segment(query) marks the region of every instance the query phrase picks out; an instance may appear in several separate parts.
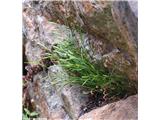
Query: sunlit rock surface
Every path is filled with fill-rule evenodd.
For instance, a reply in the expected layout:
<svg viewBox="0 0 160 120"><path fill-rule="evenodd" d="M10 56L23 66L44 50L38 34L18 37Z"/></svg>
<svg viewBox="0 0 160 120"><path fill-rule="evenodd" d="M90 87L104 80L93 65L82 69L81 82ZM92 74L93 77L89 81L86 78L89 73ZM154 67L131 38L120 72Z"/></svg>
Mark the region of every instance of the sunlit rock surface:
<svg viewBox="0 0 160 120"><path fill-rule="evenodd" d="M138 98L137 95L133 95L135 96L131 96L124 100L120 100L120 101L105 105L106 106L101 107L91 111L91 112L85 114L78 119L81 120L138 120L138 100L137 102Z"/></svg>

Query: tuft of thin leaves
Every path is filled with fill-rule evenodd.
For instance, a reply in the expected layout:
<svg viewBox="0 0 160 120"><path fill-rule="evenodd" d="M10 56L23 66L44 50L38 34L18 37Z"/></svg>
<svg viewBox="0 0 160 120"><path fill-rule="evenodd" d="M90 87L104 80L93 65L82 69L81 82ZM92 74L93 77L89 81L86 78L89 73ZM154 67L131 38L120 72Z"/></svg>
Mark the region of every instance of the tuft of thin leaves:
<svg viewBox="0 0 160 120"><path fill-rule="evenodd" d="M93 91L96 90L103 90L107 88L107 89L110 94L119 95L126 93L127 88L128 84L127 85L128 81L123 77L119 75L112 74L102 69L101 69L90 61L90 59L87 55L87 52L81 47L76 46L76 40L72 39L68 39L70 40L66 40L53 47L55 49L50 53L48 53L48 57L53 60L53 59L58 61L61 66L66 70L69 75L69 79L64 83L71 84L77 84L87 88Z"/></svg>
<svg viewBox="0 0 160 120"><path fill-rule="evenodd" d="M36 118L39 114L38 113L34 111L32 112L27 109L28 108L24 108L22 119L25 120L30 120L32 118Z"/></svg>

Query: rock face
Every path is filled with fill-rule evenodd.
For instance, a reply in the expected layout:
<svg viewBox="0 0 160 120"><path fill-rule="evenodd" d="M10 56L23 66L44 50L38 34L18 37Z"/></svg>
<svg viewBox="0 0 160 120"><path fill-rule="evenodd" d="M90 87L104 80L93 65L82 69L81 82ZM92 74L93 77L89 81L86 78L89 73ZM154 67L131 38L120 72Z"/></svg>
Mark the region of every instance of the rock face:
<svg viewBox="0 0 160 120"><path fill-rule="evenodd" d="M72 32L78 41L83 40L82 45L87 51L92 60L97 62L100 66L104 67L108 70L126 76L131 80L137 80L137 44L138 38L137 25L138 19L137 14L136 1L129 2L125 1L121 2L101 1L91 0L93 1L27 1L23 3L23 35L25 36L25 40L23 44L25 57L30 64L32 66L39 63L45 50L50 50L52 46L64 40L68 40ZM36 110L40 112L40 117L46 118L49 120L76 120L80 117L81 120L130 120L137 120L137 96L133 96L121 101L106 105L104 107L96 109L82 116L83 112L82 107L86 105L89 99L87 94L82 94L89 92L85 89L76 85L65 85L64 81L69 78L67 74L59 65L53 65L48 67L46 71L41 72L34 76L33 81L29 87L29 92L30 96L34 101Z"/></svg>
<svg viewBox="0 0 160 120"><path fill-rule="evenodd" d="M67 74L61 67L57 65L53 65L48 68L49 70L49 72L47 73L43 71L34 76L34 78L32 84L30 84L29 91L31 99L32 99L35 101L35 105L34 106L36 107L37 111L39 111L41 116L39 117L43 117L46 118L50 120L75 120L79 118L79 117L83 112L83 111L82 107L86 105L89 100L88 95L83 93L89 92L83 88L79 86L73 85L68 85L64 86L65 79L68 79Z"/></svg>
<svg viewBox="0 0 160 120"><path fill-rule="evenodd" d="M132 66L132 69L128 69L129 71L129 78L131 78L135 80L137 79L137 70L138 72L137 64L138 58L137 54L138 48L138 27L137 8L137 2L135 1L128 1L130 2L124 1L114 1L112 4L112 14L115 21L122 35L126 41L128 49L128 54L133 61L136 61L132 64L125 63L123 64L128 64L128 66Z"/></svg>
<svg viewBox="0 0 160 120"><path fill-rule="evenodd" d="M127 99L123 100L113 103L109 104L91 111L91 112L85 114L78 119L81 120L138 120L138 110L137 95L133 95L135 96L128 97Z"/></svg>
<svg viewBox="0 0 160 120"><path fill-rule="evenodd" d="M137 35L138 37L137 24L138 20L137 13L136 4L137 6L137 1L127 2L129 1L120 1L122 2L114 1L116 2L108 1L96 1L92 0L92 1L52 1L47 2L41 1L39 3L39 11L42 11L42 15L46 17L48 19L55 22L67 25L68 26L73 29L74 28L78 30L82 30L84 32L88 33L93 36L105 46L101 51L102 56L108 54L116 49L120 50L119 51L112 59L110 62L110 58L104 58L107 59L103 61L105 67L110 70L114 70L119 73L122 74L126 75L129 79L133 80L137 80ZM97 49L94 46L93 47L93 49Z"/></svg>
<svg viewBox="0 0 160 120"><path fill-rule="evenodd" d="M82 107L86 105L88 101L88 95L82 93L87 91L83 88L79 86L74 85L72 86L68 85L64 87L63 86L65 79L69 79L67 73L59 66L55 65L48 67L48 72L44 72L44 71L34 76L33 83L30 84L29 90L30 96L35 102L36 109L40 112L40 117L42 117L46 118L50 120L69 120L71 119L76 120L83 112ZM41 59L42 59L42 55L44 54L45 49L50 50L52 46L65 40L69 39L69 38L71 34L71 30L66 26L54 23L55 22L50 22L45 18L42 16L31 7L30 6L29 8L30 4L28 2L24 4L23 21L23 33L25 37L24 45L25 49L25 55L31 66L38 64ZM59 82L58 84L54 84L54 82ZM63 88L64 89L60 89L58 88Z"/></svg>
<svg viewBox="0 0 160 120"><path fill-rule="evenodd" d="M49 75L53 83L57 83L53 85L57 90L57 92L60 96L64 104L64 107L67 112L71 117L72 119L76 120L81 114L83 112L82 107L86 105L87 104L89 100L89 96L86 94L83 93L89 92L88 91L80 86L74 85L65 85L65 80L68 79L68 74L62 69L63 68L57 65L52 65L54 66L49 67Z"/></svg>
<svg viewBox="0 0 160 120"><path fill-rule="evenodd" d="M28 2L24 4L23 9L23 34L25 35L26 39L25 43L24 41L25 50L25 54L30 64L33 65L37 64L41 59L42 58L41 55L45 49L46 49L50 50L53 45L66 39L68 39L71 33L71 32L68 28L68 27L51 22L50 22L44 17L40 15L40 13L33 8L35 6L30 7L30 5L31 3L28 3Z"/></svg>
<svg viewBox="0 0 160 120"><path fill-rule="evenodd" d="M30 97L36 102L34 103L37 110L38 111L40 112L40 117L45 118L47 118L49 120L71 120L67 113L65 111L62 100L61 99L57 94L55 89L52 85L50 80L45 72L42 72L34 76L33 82L34 83L30 84L29 91Z"/></svg>
<svg viewBox="0 0 160 120"><path fill-rule="evenodd" d="M31 39L45 46L51 45L57 40L50 39L50 32L52 28L49 23L43 20L45 16L47 20L52 21L66 25L73 29L80 30L93 36L93 38L97 40L104 45L98 48L101 49L100 56L106 55L112 53L116 48L120 51L114 55L114 59L113 57L111 61L109 57L103 60L104 67L112 71L113 70L118 73L123 74L132 80L137 80L137 38L138 34L137 25L138 20L137 16L136 7L136 1L129 2L127 1L116 2L106 1L92 1L64 1L66 2L60 1L42 1L36 2L32 1L28 2L24 8L24 22L27 33L26 33L29 37ZM93 49L97 50L96 46L92 46L92 50ZM27 7L27 5L33 7L34 9ZM35 30L38 34L33 34ZM94 43L92 40L90 44ZM29 17L26 18L27 14ZM38 58L38 53L37 56Z"/></svg>

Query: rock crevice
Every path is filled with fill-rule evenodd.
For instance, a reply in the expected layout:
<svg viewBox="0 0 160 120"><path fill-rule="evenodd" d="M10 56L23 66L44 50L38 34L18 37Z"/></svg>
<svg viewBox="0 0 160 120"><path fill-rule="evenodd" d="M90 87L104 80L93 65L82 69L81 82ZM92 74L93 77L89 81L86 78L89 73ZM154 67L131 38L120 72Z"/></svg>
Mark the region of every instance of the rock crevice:
<svg viewBox="0 0 160 120"><path fill-rule="evenodd" d="M105 68L109 71L114 71L118 74L124 75L129 80L137 81L137 70L138 32L137 28L138 19L136 7L136 3L128 1L63 1L43 1L25 1L23 4L23 35L26 37L23 43L25 58L30 66L38 65L43 58L43 55L46 50L51 50L53 45L55 45L70 38L73 34L79 43L82 37L83 40L82 45L86 50L92 61ZM127 99L112 103L110 103L104 106L91 111L88 113L84 114L83 107L86 106L89 101L89 94L84 94L89 92L81 86L73 85L69 85L63 86L63 81L68 78L67 74L63 68L55 64L50 66L33 76L33 81L30 82L29 87L29 95L35 102L35 109L40 112L40 116L52 120L85 120L89 119L96 120L126 120L130 119L137 120L137 95L129 97ZM54 84L57 82L61 84Z"/></svg>

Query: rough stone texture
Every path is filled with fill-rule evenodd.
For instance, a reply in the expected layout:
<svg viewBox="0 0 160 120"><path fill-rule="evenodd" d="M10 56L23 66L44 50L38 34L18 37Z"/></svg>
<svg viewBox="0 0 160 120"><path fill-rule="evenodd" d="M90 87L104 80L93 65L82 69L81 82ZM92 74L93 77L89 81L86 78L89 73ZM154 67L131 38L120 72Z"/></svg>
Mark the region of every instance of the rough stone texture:
<svg viewBox="0 0 160 120"><path fill-rule="evenodd" d="M25 35L26 39L24 43L25 49L25 55L27 56L28 62L30 62L31 65L37 64L41 59L41 55L45 49L46 49L50 50L53 45L66 39L70 36L71 32L66 26L60 25L53 22L50 22L42 16L40 14L34 7L36 7L33 5L32 7L28 2L24 4L23 5L23 34Z"/></svg>
<svg viewBox="0 0 160 120"><path fill-rule="evenodd" d="M129 1L131 2L123 1L117 1L112 3L112 13L114 20L115 20L118 27L120 31L123 36L127 41L126 42L128 45L128 52L130 56L131 54L133 60L135 61L134 64L131 64L127 66L132 66L132 69L128 69L130 72L129 77L135 79L133 80L137 79L137 73L138 69L137 64L138 58L137 54L138 48L138 21L136 7L137 9L137 2L135 1Z"/></svg>
<svg viewBox="0 0 160 120"><path fill-rule="evenodd" d="M50 50L52 46L64 40L67 40L71 35L71 31L68 27L64 25L58 24L57 23L48 21L45 17L41 16L40 13L33 7L37 8L33 5L34 6L29 7L30 3L27 2L24 6L23 17L23 34L25 35L26 39L24 43L25 49L25 54L27 57L28 62L32 65L38 64L39 60L41 60L41 55L42 55L44 50L46 49ZM86 48L87 49L90 56L91 57L96 60L101 60L102 54L104 54L106 52L105 47L106 49L106 44L104 44L104 42L99 40L99 39L88 34L82 33L82 40L83 38L84 42L88 42L86 46L86 43L82 43ZM74 34L77 40L82 41L79 33L75 31L72 31ZM97 56L98 54L98 58Z"/></svg>
<svg viewBox="0 0 160 120"><path fill-rule="evenodd" d="M135 96L128 97L127 99L123 100L113 103L109 104L104 106L91 111L91 112L85 114L78 119L81 120L138 120L138 102L137 104L138 100L137 102L138 98L137 95L133 95Z"/></svg>
<svg viewBox="0 0 160 120"><path fill-rule="evenodd" d="M137 80L137 32L137 22L138 20L136 14L136 4L132 4L135 2L122 1L120 2L114 1L116 2L108 1L97 1L94 0L90 1L64 1L66 2L60 1L40 1L39 4L39 9L42 13L41 14L45 16L48 20L50 20L54 21L58 23L64 24L70 27L70 28L74 28L79 29L92 35L97 39L103 42L99 42L106 44L103 46L105 46L101 51L100 55L111 54L109 53L115 50L113 49L118 49L119 53L114 56L114 60L112 57L112 61L108 62L109 61L106 57L104 61L104 66L111 70L114 68L115 71L122 74L126 75L129 79L133 80ZM92 49L96 49L94 47L94 45Z"/></svg>
<svg viewBox="0 0 160 120"><path fill-rule="evenodd" d="M67 87L63 88L62 94L61 92L61 96L64 102L66 111L67 111L70 116L72 116L72 117L74 120L77 119L84 113L83 108L85 106L86 106L89 100L89 98L87 94L84 94L88 92L89 91L85 90L79 86L68 86L70 85L66 86Z"/></svg>
<svg viewBox="0 0 160 120"><path fill-rule="evenodd" d="M133 80L137 80L137 23L138 19L137 14L136 4L129 2L121 2L99 1L92 0L92 1L42 1L29 1L23 3L23 34L25 37L24 45L26 58L30 63L32 65L37 63L41 59L41 55L45 49L51 49L52 45L57 44L57 43L69 38L71 31L75 32L75 36L79 41L80 35L72 29L76 28L77 31L83 31L82 38L84 40L82 44L88 52L92 59L93 60L98 60L100 65L102 65L108 69L126 75L129 79ZM83 105L84 107L88 100L88 96L84 93L87 91L78 86L72 86L66 85L63 89L59 89L63 86L65 80L68 76L63 69L55 65L52 65L47 73L43 72L38 74L34 77L33 84L30 85L30 94L31 98L35 100L36 107L40 112L41 117L46 117L50 120L69 120L71 119L76 120L84 112L80 109ZM103 107L102 108L106 110L107 108L107 114L108 118L102 120L113 120L117 117L125 120L125 115L129 115L127 116L134 119L133 120L137 118L137 111L136 103L133 103L138 99L135 97L131 97L125 100L110 104ZM98 117L93 119L98 120L98 118L101 120L100 117L105 118L102 114L101 108L99 108L100 112L98 116L98 114L93 115L93 117ZM91 113L89 113L80 118L82 118ZM132 105L131 98L134 100ZM112 112L113 108L116 110ZM68 29L71 28L72 30Z"/></svg>
<svg viewBox="0 0 160 120"><path fill-rule="evenodd" d="M112 13L116 22L117 23L120 30L123 36L127 38L125 39L131 40L129 41L128 41L130 45L136 45L133 47L137 48L138 36L138 28L137 30L138 26L137 24L138 20L137 17L136 17L134 12L129 8L133 7L134 9L135 4L133 4L137 2L132 1L131 3L130 1L130 5L128 2L124 2L120 1L121 2L113 2L112 7ZM133 43L133 44L131 43L132 41Z"/></svg>
<svg viewBox="0 0 160 120"><path fill-rule="evenodd" d="M128 1L129 4L132 10L132 11L137 18L138 18L138 1L136 0L131 0L133 1Z"/></svg>
<svg viewBox="0 0 160 120"><path fill-rule="evenodd" d="M35 102L36 109L40 112L40 117L45 118L47 118L47 120L71 120L67 113L65 111L62 100L61 99L57 94L56 91L52 85L50 80L47 76L47 73L43 72L40 73L34 76L33 82L34 83L30 84L29 91L30 96Z"/></svg>
<svg viewBox="0 0 160 120"><path fill-rule="evenodd" d="M89 92L88 91L80 86L76 85L66 85L64 86L66 79L69 79L67 73L62 69L63 68L57 65L54 65L49 67L49 75L52 80L52 82L57 90L57 92L61 97L64 104L65 109L69 115L70 115L73 120L79 119L78 118L83 112L82 107L86 105L89 100L89 96L86 94L85 93ZM57 84L54 84L55 83Z"/></svg>
<svg viewBox="0 0 160 120"><path fill-rule="evenodd" d="M34 76L33 82L29 85L29 94L32 100L34 100L34 102L36 110L40 112L40 117L46 118L49 120L76 120L83 114L83 110L82 107L86 105L89 100L88 92L88 91L81 87L76 85L69 85L63 86L66 79L68 79L68 75L67 74L61 67L57 65L54 65L49 67L49 72L47 73L43 71Z"/></svg>
<svg viewBox="0 0 160 120"><path fill-rule="evenodd" d="M40 73L34 77L34 81L33 84L30 84L30 95L32 99L34 99L35 103L40 108L36 110L40 110L40 113L41 117L47 117L48 119L55 120L67 120L71 118L75 120L83 113L82 106L85 106L88 101L88 96L82 93L86 91L83 87L77 86L71 86L67 85L61 90L58 89L63 86L63 83L68 76L67 73L63 72L63 69L55 65L49 67L49 72L47 73ZM33 65L38 64L39 60L41 60L42 55L45 49L46 49L50 50L53 45L58 43L69 38L71 34L71 30L67 27L63 25L57 24L53 22L50 22L42 16L41 16L39 12L36 11L35 5L27 3L25 5L24 3L23 16L23 33L25 37L26 38L24 42L25 52L26 57L30 64ZM55 81L60 81L59 85L52 83ZM78 37L78 33L75 32L76 36ZM47 77L45 78L43 80L43 77ZM85 38L87 37L86 35ZM51 76L49 75L52 74Z"/></svg>

